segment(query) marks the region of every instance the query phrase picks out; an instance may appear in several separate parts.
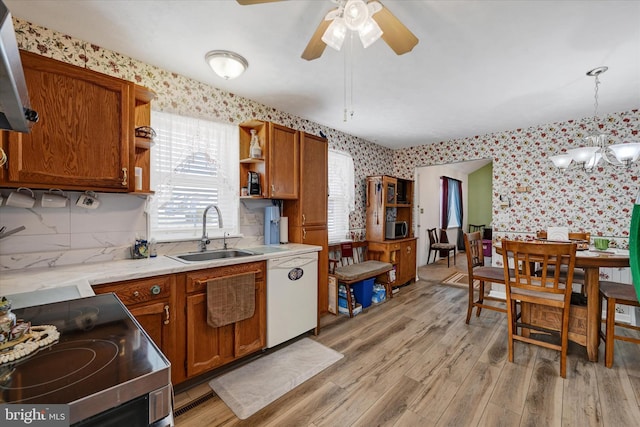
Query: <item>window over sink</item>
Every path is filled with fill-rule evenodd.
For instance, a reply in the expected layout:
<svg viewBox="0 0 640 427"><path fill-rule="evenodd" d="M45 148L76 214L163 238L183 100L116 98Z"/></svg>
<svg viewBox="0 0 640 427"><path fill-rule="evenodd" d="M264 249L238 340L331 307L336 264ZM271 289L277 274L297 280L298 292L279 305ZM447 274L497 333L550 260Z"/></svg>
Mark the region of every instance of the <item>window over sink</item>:
<svg viewBox="0 0 640 427"><path fill-rule="evenodd" d="M161 241L196 239L202 237L202 218L205 208L211 204L217 205L222 213L224 229L218 229L215 209L208 212L208 237L222 237L224 232L235 234L239 231L238 216L239 200L238 189L239 185L238 146L238 126L177 115L164 112L152 111L152 127L157 132L156 143L151 151L151 185L155 193L149 204L149 219L151 236Z"/></svg>

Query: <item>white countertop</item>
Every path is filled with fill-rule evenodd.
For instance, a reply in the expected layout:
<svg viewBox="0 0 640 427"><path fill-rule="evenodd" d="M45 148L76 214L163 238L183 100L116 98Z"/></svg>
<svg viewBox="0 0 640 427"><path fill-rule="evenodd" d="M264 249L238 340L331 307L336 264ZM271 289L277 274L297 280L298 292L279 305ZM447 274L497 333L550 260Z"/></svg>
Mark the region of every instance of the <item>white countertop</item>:
<svg viewBox="0 0 640 427"><path fill-rule="evenodd" d="M321 251L322 247L318 246L291 243L286 245L270 246L262 246L246 248L233 248L256 252L256 255L186 263L166 256L136 260L132 259L100 263L84 264L45 268L14 270L2 272L0 279L0 296L6 296L10 299L13 294L34 293L29 295L23 295L19 298L21 302L14 307L52 302L53 289L59 288L60 298L65 299L75 296L73 287L77 288L77 298L95 295L91 286L95 285L162 275L257 261L312 252ZM41 297L45 297L43 302Z"/></svg>

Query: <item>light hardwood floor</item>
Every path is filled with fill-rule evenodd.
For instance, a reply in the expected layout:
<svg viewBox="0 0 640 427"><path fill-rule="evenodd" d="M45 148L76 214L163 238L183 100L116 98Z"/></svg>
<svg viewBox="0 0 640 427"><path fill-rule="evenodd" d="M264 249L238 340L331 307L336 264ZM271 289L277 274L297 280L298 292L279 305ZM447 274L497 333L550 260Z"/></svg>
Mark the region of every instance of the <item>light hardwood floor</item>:
<svg viewBox="0 0 640 427"><path fill-rule="evenodd" d="M589 363L585 350L577 344L570 344L566 380L559 376L558 352L522 343L516 343L514 364L507 361L507 330L505 314L486 310L465 325L467 289L438 284L440 280L456 270L466 271L462 252L456 268L446 269L446 261L418 270L424 279L405 287L391 300L369 309L352 319L330 315L323 317L321 335L312 338L344 354L344 358L246 420L240 421L217 396L176 417L176 426L184 427L247 425L264 426L610 426L640 426L640 345L616 341L614 368L604 368L602 344L598 363ZM176 409L210 390L205 383L176 396Z"/></svg>

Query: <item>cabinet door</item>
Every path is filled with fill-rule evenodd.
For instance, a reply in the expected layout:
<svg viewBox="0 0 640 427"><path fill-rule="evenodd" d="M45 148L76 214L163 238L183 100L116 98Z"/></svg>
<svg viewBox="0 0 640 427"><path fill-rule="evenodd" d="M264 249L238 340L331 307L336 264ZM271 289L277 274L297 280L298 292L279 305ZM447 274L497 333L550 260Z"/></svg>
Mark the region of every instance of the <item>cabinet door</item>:
<svg viewBox="0 0 640 427"><path fill-rule="evenodd" d="M238 358L260 350L266 346L266 282L264 273L256 274L255 287L255 312L254 316L236 323L234 333L234 357Z"/></svg>
<svg viewBox="0 0 640 427"><path fill-rule="evenodd" d="M328 203L327 199L328 185L328 147L326 139L302 133L301 137L300 192L301 216L300 220L303 227L322 226L326 226L327 222L327 207Z"/></svg>
<svg viewBox="0 0 640 427"><path fill-rule="evenodd" d="M280 199L297 199L299 194L299 132L273 123L270 126L270 134L268 140L268 189L267 193L269 198Z"/></svg>
<svg viewBox="0 0 640 427"><path fill-rule="evenodd" d="M168 300L137 306L127 308L140 324L145 331L159 348L167 355L166 351L170 349L171 342L171 328L172 318L175 314L169 300Z"/></svg>
<svg viewBox="0 0 640 427"><path fill-rule="evenodd" d="M29 134L10 132L6 146L8 164L2 184L8 186L113 191L128 191L130 182L131 144L133 136L133 84L122 80L31 53L22 52L21 57L32 108L38 112L40 118Z"/></svg>
<svg viewBox="0 0 640 427"><path fill-rule="evenodd" d="M403 284L413 280L415 280L416 272L416 239L401 242L400 252L399 257L400 257L399 264L399 279L398 283Z"/></svg>
<svg viewBox="0 0 640 427"><path fill-rule="evenodd" d="M191 272L186 275L185 289L189 293L186 298L186 377L192 377L228 363L236 359L264 348L266 344L266 262L253 262ZM219 327L211 327L207 322L207 283L208 279L225 277L253 271L255 275L255 312L252 317L235 323Z"/></svg>
<svg viewBox="0 0 640 427"><path fill-rule="evenodd" d="M217 328L210 327L207 323L207 302L206 293L194 294L186 297L186 312L187 334L186 370L189 377L203 373L233 360L234 325L228 325Z"/></svg>

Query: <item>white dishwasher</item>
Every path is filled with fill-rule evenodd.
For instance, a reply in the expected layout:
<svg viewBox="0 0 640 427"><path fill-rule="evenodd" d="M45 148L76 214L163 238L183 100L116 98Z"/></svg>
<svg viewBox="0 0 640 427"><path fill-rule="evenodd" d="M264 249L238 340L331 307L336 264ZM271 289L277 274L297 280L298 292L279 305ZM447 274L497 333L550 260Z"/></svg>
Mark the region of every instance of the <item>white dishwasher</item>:
<svg viewBox="0 0 640 427"><path fill-rule="evenodd" d="M271 348L317 327L317 288L318 256L317 252L298 255L276 258L267 261L267 290L266 294L267 308L267 347Z"/></svg>

